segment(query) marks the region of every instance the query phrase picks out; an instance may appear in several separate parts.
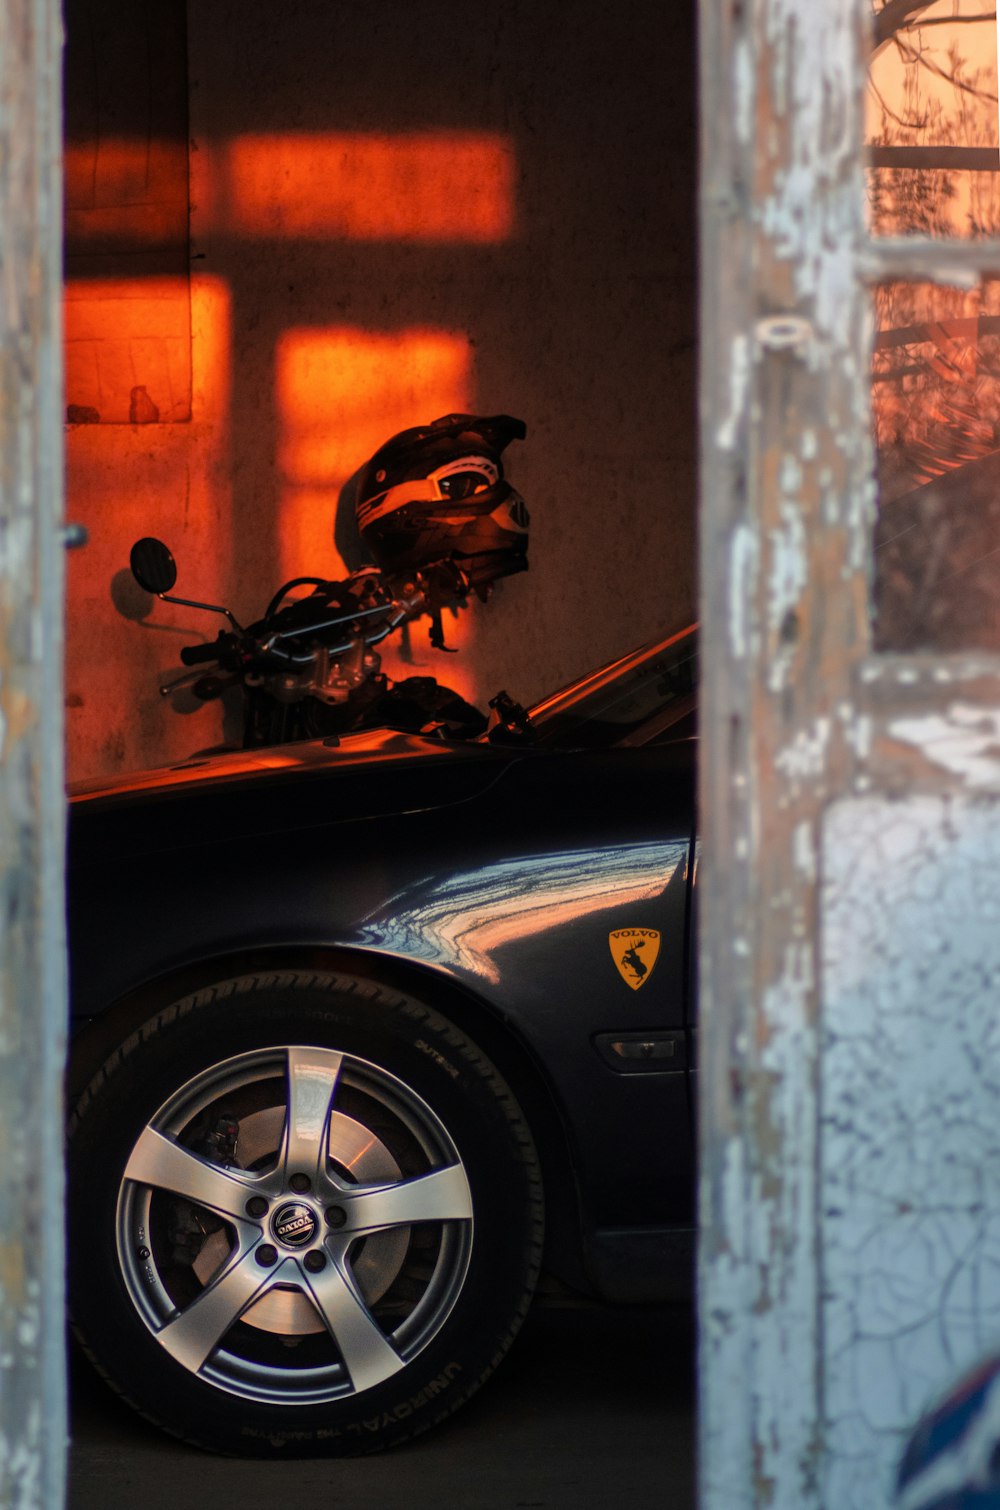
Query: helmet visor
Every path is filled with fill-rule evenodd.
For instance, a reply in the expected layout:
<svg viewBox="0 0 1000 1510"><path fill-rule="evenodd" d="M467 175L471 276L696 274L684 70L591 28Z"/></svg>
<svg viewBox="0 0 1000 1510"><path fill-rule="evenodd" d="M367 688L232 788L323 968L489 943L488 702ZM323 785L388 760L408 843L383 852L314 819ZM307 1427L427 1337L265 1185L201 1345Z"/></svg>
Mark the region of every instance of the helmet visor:
<svg viewBox="0 0 1000 1510"><path fill-rule="evenodd" d="M478 456L466 456L452 461L428 474L428 480L433 486L437 497L442 499L457 500L465 499L487 490L496 484L501 474L499 468L487 458Z"/></svg>

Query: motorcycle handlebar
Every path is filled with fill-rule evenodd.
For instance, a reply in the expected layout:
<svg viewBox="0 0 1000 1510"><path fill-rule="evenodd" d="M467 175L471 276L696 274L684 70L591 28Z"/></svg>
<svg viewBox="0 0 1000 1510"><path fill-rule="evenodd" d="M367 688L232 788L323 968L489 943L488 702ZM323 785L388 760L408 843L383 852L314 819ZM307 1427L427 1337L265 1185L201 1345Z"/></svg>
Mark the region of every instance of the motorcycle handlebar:
<svg viewBox="0 0 1000 1510"><path fill-rule="evenodd" d="M215 661L239 675L259 664L298 667L315 660L317 640L333 656L351 650L359 637L367 647L375 646L407 619L417 615L428 606L428 585L419 579L404 593L390 587L382 601L363 607L328 601L316 606L313 619L303 612L307 599L293 606L299 613L289 619L291 609L272 615L238 635L221 633L214 642L181 648L180 660L187 668ZM299 582L285 584L283 592ZM320 579L298 579L303 582ZM331 590L339 585L331 582Z"/></svg>
<svg viewBox="0 0 1000 1510"><path fill-rule="evenodd" d="M207 644L202 644L180 648L180 660L186 667L206 662L219 661L223 648L217 641Z"/></svg>

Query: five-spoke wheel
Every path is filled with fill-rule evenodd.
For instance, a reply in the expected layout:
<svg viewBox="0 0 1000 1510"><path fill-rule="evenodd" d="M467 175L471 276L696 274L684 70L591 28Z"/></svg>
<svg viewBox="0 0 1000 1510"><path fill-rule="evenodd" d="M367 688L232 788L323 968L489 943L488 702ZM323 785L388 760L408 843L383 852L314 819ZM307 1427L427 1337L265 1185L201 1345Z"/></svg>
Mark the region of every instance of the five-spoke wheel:
<svg viewBox="0 0 1000 1510"><path fill-rule="evenodd" d="M492 1064L457 1028L410 998L340 976L284 974L227 981L160 1012L114 1051L71 1118L71 1293L74 1322L88 1350L116 1386L143 1411L182 1436L228 1451L351 1452L387 1445L431 1424L468 1396L504 1351L524 1314L539 1261L541 1207L537 1163L523 1116Z"/></svg>

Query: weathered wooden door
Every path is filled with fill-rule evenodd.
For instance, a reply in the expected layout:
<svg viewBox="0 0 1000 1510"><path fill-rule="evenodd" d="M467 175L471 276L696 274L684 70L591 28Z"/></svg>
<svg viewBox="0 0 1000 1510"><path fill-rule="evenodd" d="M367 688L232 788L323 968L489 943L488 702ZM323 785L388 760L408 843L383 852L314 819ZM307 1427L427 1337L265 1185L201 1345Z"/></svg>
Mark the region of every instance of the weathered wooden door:
<svg viewBox="0 0 1000 1510"><path fill-rule="evenodd" d="M61 19L58 5L49 0L8 0L0 9L0 610L0 1505L33 1510L56 1510L63 1502L66 1427L63 1354L61 1070L66 1017L63 944L62 563L61 282L60 109Z"/></svg>
<svg viewBox="0 0 1000 1510"><path fill-rule="evenodd" d="M1000 306L1000 272L995 22L988 3L867 0L706 0L702 5L702 608L705 684L702 784L701 1509L876 1510L889 1503L905 1431L957 1371L1000 1344Z"/></svg>

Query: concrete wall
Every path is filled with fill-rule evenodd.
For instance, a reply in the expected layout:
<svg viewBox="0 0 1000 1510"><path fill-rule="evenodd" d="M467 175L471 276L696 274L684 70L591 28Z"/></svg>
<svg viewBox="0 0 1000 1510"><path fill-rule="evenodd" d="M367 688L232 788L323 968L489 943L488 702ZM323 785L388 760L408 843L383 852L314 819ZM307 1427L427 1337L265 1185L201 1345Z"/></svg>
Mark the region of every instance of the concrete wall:
<svg viewBox="0 0 1000 1510"><path fill-rule="evenodd" d="M112 217L71 222L70 334L86 361L68 434L69 516L86 523L92 542L70 561L68 725L71 774L81 777L178 759L223 737L219 705L175 705L156 691L183 644L215 635L212 616L152 603L123 576L131 541L141 533L168 539L181 566L178 591L256 617L283 575L340 575L351 475L378 442L449 409L522 416L529 438L509 449L509 474L532 510L531 568L445 628L461 652L445 658L427 647L425 620L386 656L386 670L440 677L482 703L502 685L524 702L671 625L691 619L694 604L695 322L694 8L654 0L258 0L191 6L187 17L191 282L178 277L168 214L137 219L127 237ZM67 13L70 82L102 57L105 71L148 77L172 66L184 12L163 1L131 10L117 0L74 0ZM177 203L170 123L141 127L142 108L121 106L119 198ZM70 117L75 150L100 137L77 183L113 178L114 121ZM177 342L178 309L189 311L189 367ZM146 72L113 50L145 49Z"/></svg>

